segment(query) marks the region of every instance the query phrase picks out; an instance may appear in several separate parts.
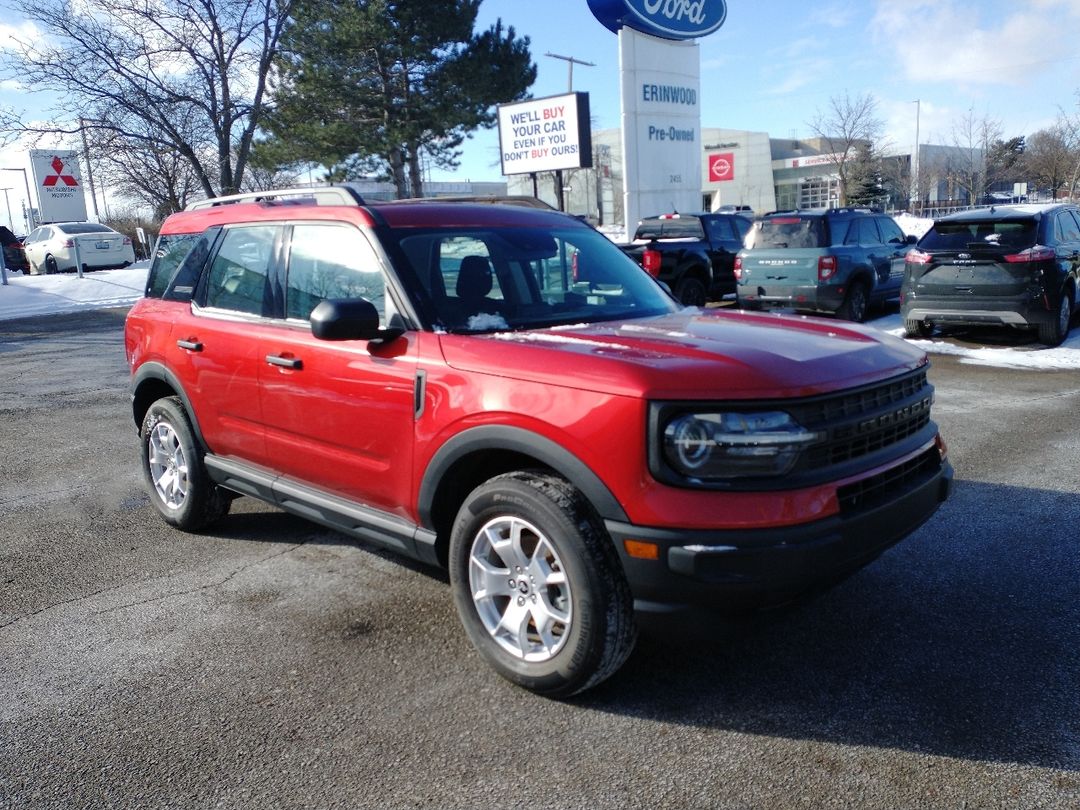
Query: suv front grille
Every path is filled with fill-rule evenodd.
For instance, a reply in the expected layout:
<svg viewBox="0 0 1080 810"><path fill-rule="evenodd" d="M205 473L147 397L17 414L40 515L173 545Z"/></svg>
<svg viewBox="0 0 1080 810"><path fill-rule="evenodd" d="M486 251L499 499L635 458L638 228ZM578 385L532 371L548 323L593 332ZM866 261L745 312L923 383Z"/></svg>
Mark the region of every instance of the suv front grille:
<svg viewBox="0 0 1080 810"><path fill-rule="evenodd" d="M886 501L897 492L903 491L934 475L941 468L941 456L936 448L931 448L918 456L878 474L839 488L837 494L841 514L847 515L873 508L876 505Z"/></svg>
<svg viewBox="0 0 1080 810"><path fill-rule="evenodd" d="M826 434L825 442L808 450L800 465L804 471L817 471L854 461L886 449L916 435L929 424L933 392L924 368L904 376L882 384L829 396L796 405L791 411L801 425Z"/></svg>

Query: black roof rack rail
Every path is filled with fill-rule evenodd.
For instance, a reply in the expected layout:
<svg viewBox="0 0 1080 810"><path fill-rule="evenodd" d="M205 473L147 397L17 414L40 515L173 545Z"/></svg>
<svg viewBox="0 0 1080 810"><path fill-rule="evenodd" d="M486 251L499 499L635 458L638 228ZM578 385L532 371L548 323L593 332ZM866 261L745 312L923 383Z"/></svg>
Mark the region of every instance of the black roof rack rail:
<svg viewBox="0 0 1080 810"><path fill-rule="evenodd" d="M239 193L195 201L186 206L185 210L198 210L240 203L259 203L271 205L287 204L292 205L311 204L318 205L364 205L365 201L355 188L347 184L325 186L299 187Z"/></svg>

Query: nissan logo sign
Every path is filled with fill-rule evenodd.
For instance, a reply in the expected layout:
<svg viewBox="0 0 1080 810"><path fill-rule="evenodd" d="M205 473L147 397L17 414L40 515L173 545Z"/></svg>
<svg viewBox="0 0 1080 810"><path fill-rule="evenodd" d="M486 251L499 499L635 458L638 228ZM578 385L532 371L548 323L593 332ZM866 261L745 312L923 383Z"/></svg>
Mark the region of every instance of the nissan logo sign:
<svg viewBox="0 0 1080 810"><path fill-rule="evenodd" d="M727 9L725 0L587 0L593 14L605 27L616 33L623 25L647 34L669 39L682 40L698 38L713 33L720 28L726 19Z"/></svg>

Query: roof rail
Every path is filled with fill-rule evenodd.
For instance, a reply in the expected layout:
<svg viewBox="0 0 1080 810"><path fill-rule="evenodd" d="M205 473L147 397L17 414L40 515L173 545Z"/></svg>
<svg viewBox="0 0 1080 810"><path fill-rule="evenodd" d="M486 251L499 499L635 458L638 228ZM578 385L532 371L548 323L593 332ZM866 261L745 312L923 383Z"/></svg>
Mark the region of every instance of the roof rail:
<svg viewBox="0 0 1080 810"><path fill-rule="evenodd" d="M189 204L185 210L196 210L241 203L288 204L341 205L362 205L366 202L354 189L346 185L334 186L299 187L233 194L196 201Z"/></svg>

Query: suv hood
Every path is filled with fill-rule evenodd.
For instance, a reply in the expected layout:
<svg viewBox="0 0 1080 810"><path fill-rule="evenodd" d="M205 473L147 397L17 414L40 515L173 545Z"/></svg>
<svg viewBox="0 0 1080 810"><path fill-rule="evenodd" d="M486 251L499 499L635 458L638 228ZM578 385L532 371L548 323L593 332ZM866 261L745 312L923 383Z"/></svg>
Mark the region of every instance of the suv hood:
<svg viewBox="0 0 1080 810"><path fill-rule="evenodd" d="M544 383L564 388L577 388L652 398L729 399L806 396L871 383L926 364L926 354L900 339L847 322L765 313L689 309L667 316L479 335L438 335L447 364L460 370Z"/></svg>

